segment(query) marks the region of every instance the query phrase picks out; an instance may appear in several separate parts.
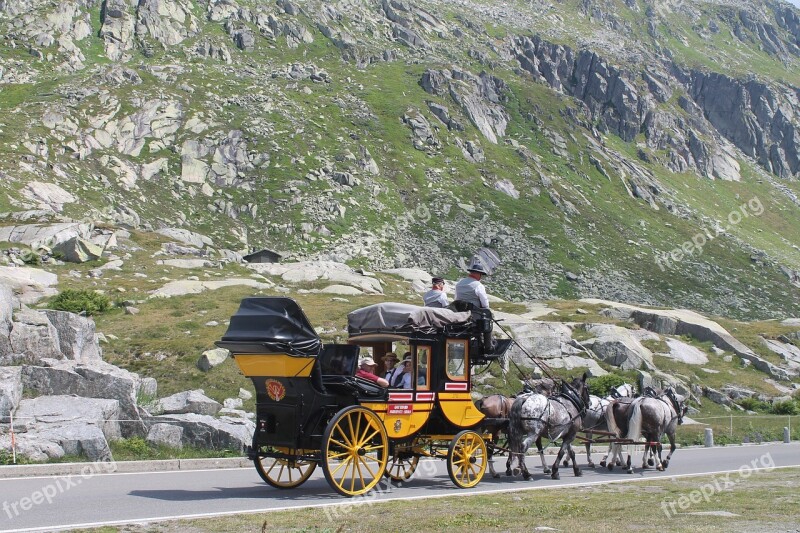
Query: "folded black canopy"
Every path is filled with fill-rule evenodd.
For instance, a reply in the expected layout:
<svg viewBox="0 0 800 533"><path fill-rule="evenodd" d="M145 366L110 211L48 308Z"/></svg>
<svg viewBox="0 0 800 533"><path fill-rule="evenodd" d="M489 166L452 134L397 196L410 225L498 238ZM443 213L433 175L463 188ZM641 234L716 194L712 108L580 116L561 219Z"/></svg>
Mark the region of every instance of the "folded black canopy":
<svg viewBox="0 0 800 533"><path fill-rule="evenodd" d="M235 353L282 353L301 356L318 356L323 346L321 341L297 302L291 298L279 297L252 297L243 299L238 310L231 318L229 326L224 336L216 344Z"/></svg>

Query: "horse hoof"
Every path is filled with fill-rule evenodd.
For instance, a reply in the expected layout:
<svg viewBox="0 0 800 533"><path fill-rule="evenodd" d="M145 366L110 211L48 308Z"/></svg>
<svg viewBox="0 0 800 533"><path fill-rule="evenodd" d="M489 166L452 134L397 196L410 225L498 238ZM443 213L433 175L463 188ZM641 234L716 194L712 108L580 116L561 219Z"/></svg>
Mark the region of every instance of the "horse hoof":
<svg viewBox="0 0 800 533"><path fill-rule="evenodd" d="M553 472L555 473L551 474L551 479L556 480L560 480L560 474L557 472Z"/></svg>
<svg viewBox="0 0 800 533"><path fill-rule="evenodd" d="M651 458L650 457L647 461L648 466L654 466L654 460Z"/></svg>
<svg viewBox="0 0 800 533"><path fill-rule="evenodd" d="M513 471L513 475L516 476L521 475L519 474L523 471L519 468L514 468Z"/></svg>
<svg viewBox="0 0 800 533"><path fill-rule="evenodd" d="M578 470L575 470L574 473L576 477L582 477L582 472L579 468Z"/></svg>
<svg viewBox="0 0 800 533"><path fill-rule="evenodd" d="M630 470L629 468L626 472L626 473L631 474L635 473L634 472L632 468Z"/></svg>
<svg viewBox="0 0 800 533"><path fill-rule="evenodd" d="M605 462L604 460L599 463L601 467L606 467L607 465L606 460ZM592 464L590 464L591 467L595 466Z"/></svg>
<svg viewBox="0 0 800 533"><path fill-rule="evenodd" d="M613 471L614 465L613 463L609 463L607 466L607 468L609 471Z"/></svg>
<svg viewBox="0 0 800 533"><path fill-rule="evenodd" d="M525 472L524 474L523 472L523 479L527 481L528 480L531 478L531 474L529 472Z"/></svg>
<svg viewBox="0 0 800 533"><path fill-rule="evenodd" d="M655 468L659 471L663 471L664 469L662 465L660 465Z"/></svg>
<svg viewBox="0 0 800 533"><path fill-rule="evenodd" d="M667 460L662 463L664 469L667 469L669 464L669 461Z"/></svg>
<svg viewBox="0 0 800 533"><path fill-rule="evenodd" d="M545 468L543 471L543 472L545 475L553 473L551 472L553 471L549 468Z"/></svg>
<svg viewBox="0 0 800 533"><path fill-rule="evenodd" d="M506 476L512 476L512 472L511 469L507 469L506 472Z"/></svg>
<svg viewBox="0 0 800 533"><path fill-rule="evenodd" d="M595 464L593 462L589 462L587 466L590 468L595 468Z"/></svg>
<svg viewBox="0 0 800 533"><path fill-rule="evenodd" d="M565 468L569 466L569 460L564 460L563 463L563 465Z"/></svg>

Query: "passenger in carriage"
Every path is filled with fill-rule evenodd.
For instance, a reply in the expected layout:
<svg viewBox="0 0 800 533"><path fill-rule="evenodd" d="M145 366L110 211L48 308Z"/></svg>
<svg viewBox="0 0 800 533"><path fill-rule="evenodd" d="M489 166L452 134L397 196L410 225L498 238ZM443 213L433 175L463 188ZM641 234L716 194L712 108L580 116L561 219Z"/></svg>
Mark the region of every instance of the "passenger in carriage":
<svg viewBox="0 0 800 533"><path fill-rule="evenodd" d="M413 361L409 351L403 361L401 367L402 367L402 371L395 379L392 383L392 388L411 389L412 387L412 381Z"/></svg>
<svg viewBox="0 0 800 533"><path fill-rule="evenodd" d="M356 377L372 381L380 386L385 388L389 386L389 382L385 379L380 377L374 373L377 369L377 365L373 359L369 357L360 360L359 368L356 372Z"/></svg>
<svg viewBox="0 0 800 533"><path fill-rule="evenodd" d="M396 373L402 373L402 367L396 367L399 359L396 353L392 352L388 352L382 359L384 364L385 372L384 378L391 384Z"/></svg>
<svg viewBox="0 0 800 533"><path fill-rule="evenodd" d="M444 292L444 279L440 277L432 277L432 288L424 294L423 298L425 307L444 308L448 306L449 302Z"/></svg>

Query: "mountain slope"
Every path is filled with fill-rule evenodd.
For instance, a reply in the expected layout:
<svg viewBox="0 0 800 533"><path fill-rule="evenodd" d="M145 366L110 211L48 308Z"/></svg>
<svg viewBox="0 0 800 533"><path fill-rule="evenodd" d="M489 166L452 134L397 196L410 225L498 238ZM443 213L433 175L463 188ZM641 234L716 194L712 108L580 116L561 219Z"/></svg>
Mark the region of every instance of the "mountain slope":
<svg viewBox="0 0 800 533"><path fill-rule="evenodd" d="M372 267L416 266L455 277L458 260L483 244L496 247L505 264L491 283L494 292L511 299L586 296L692 308L739 317L768 317L791 314L800 300L800 204L797 177L800 170L800 16L786 2L576 1L550 2L414 2L357 0L288 2L144 0L135 5L116 0L59 3L0 0L0 31L7 36L0 49L0 207L4 225L72 219L152 230L180 227L209 236L216 249L274 248L296 257L326 257Z"/></svg>

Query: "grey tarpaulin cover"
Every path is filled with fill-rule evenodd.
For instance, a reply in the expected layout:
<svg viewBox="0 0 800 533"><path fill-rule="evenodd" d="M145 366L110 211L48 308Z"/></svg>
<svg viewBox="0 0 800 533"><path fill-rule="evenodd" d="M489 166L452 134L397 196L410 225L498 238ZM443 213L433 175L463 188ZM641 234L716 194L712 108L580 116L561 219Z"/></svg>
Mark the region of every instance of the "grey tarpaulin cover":
<svg viewBox="0 0 800 533"><path fill-rule="evenodd" d="M455 312L445 308L422 307L414 305L390 302L372 305L354 311L348 314L348 333L353 334L382 331L418 331L426 333L432 333L443 328L448 325L465 324L471 320L471 312Z"/></svg>

